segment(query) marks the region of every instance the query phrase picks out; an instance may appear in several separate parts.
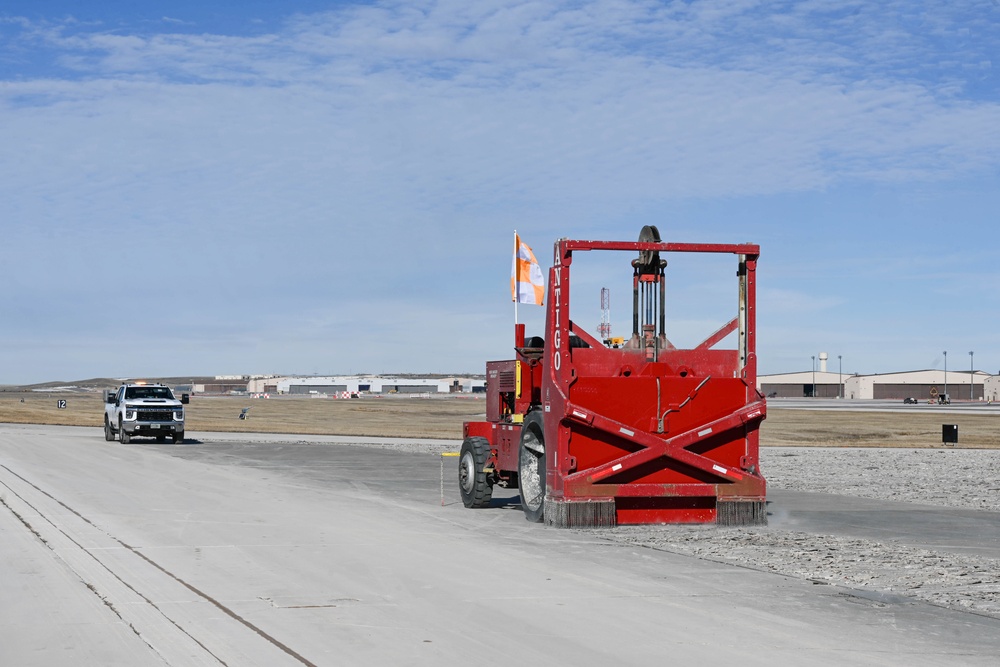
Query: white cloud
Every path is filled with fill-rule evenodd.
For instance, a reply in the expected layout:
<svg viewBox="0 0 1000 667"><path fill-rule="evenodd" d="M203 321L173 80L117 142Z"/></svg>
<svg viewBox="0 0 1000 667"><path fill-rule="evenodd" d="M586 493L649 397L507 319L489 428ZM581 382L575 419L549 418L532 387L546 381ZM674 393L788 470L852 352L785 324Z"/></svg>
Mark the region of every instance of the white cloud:
<svg viewBox="0 0 1000 667"><path fill-rule="evenodd" d="M50 40L75 67L87 68L87 80L71 92L62 85L35 91L9 85L5 97L67 95L95 116L108 104L143 104L153 80L164 93L153 100L164 112L187 116L193 107L228 112L226 98L240 101L248 117L230 128L235 133L251 132L254 125L276 131L270 120L289 122L331 149L353 156L356 171L388 175L398 186L466 192L477 202L485 189L506 200L577 196L576 190L614 192L617 200L639 197L727 196L817 189L845 179L888 180L949 178L965 172L996 168L1000 137L1000 105L953 102L908 79L866 80L835 73L824 63L804 65L819 48L805 40L781 40L776 61L751 69L738 66L758 49L738 41L741 56L714 58L700 51L720 40L711 29L742 17L759 30L771 21L754 3L731 3L721 9L696 5L687 12L659 11L638 3L603 3L553 10L547 5L480 6L428 3L416 6L355 7L324 15L296 18L281 32L253 38L194 35L75 34ZM697 20L702 34L684 34L683 26ZM680 58L682 45L694 45L694 57ZM336 136L339 127L350 127L350 136ZM797 31L816 30L801 19Z"/></svg>
<svg viewBox="0 0 1000 667"><path fill-rule="evenodd" d="M506 271L509 230L530 225L540 257L553 237L584 231L633 239L639 228L619 229L631 211L659 211L665 202L818 192L846 183L926 183L995 175L1000 163L1000 106L995 95L972 94L989 54L982 41L997 38L993 11L964 2L938 9L898 2L706 2L472 3L455 1L348 5L323 14L297 15L260 36L106 30L92 25L6 19L0 62L31 61L43 74L0 70L0 211L7 233L0 260L19 277L19 299L47 298L56 285L67 285L84 302L95 297L76 275L104 285L139 248L160 248L191 319L256 326L246 307L254 297L281 316L316 298L361 313L345 294L396 308L386 296L401 288L415 303L450 302L460 311L468 293L486 293ZM762 308L778 313L815 312L853 302L835 294L817 299L804 290L766 288L761 291ZM413 287L432 269L450 265L461 279L435 282L433 295ZM736 216L711 230L711 237L744 241L745 230ZM92 305L92 328L107 317ZM50 321L39 315L23 329ZM9 282L0 299L15 298Z"/></svg>

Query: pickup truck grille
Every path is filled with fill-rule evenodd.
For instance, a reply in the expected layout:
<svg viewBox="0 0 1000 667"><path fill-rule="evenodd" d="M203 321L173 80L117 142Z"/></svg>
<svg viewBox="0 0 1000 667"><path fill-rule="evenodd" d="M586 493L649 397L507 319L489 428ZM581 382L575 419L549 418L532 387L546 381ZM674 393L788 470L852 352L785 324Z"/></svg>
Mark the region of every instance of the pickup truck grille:
<svg viewBox="0 0 1000 667"><path fill-rule="evenodd" d="M171 421L173 418L173 410L157 409L144 409L140 408L138 411L138 421Z"/></svg>

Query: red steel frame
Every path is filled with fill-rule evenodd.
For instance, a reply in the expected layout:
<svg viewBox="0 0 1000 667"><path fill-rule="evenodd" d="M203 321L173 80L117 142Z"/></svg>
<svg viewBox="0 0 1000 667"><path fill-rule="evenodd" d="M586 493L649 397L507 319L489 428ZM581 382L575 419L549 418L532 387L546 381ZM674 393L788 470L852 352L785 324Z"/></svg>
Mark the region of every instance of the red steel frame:
<svg viewBox="0 0 1000 667"><path fill-rule="evenodd" d="M546 503L613 500L616 523L699 523L716 521L720 503L728 501L764 504L767 485L759 469L759 425L766 415L766 401L756 387L756 266L760 247L753 244L701 244L564 240L555 243L554 264L549 273L545 349L525 348L523 324L515 330L516 360L487 363L488 391L487 421L466 423L465 437L480 436L490 441L491 455L487 465L497 483L516 483L517 455L523 415L534 408L544 414ZM570 275L574 252L607 250L653 253L702 253L735 255L738 261L739 306L737 315L693 349L678 349L668 342L655 348L608 347L569 319ZM738 332L738 349L713 349L732 332ZM582 340L586 346L570 344L570 333Z"/></svg>

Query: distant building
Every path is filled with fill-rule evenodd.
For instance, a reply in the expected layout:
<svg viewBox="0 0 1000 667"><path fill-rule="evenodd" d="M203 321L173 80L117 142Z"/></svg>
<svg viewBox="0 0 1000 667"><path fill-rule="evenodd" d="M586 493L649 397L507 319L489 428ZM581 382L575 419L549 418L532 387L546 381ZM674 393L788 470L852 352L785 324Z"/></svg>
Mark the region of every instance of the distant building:
<svg viewBox="0 0 1000 667"><path fill-rule="evenodd" d="M201 383L196 383L191 386L194 393L199 394L231 394L235 393L239 394L247 392L247 381L244 379L217 379L211 381L207 380Z"/></svg>
<svg viewBox="0 0 1000 667"><path fill-rule="evenodd" d="M1000 379L980 371L973 373L966 371L921 370L892 373L865 375L845 374L823 371L806 371L793 373L758 376L758 387L765 396L776 397L806 397L860 399L902 399L910 397L925 400L947 392L953 400L983 400L987 398L995 401L1000 394Z"/></svg>
<svg viewBox="0 0 1000 667"><path fill-rule="evenodd" d="M989 376L984 383L984 392L986 400L990 401L994 403L1000 401L1000 376Z"/></svg>
<svg viewBox="0 0 1000 667"><path fill-rule="evenodd" d="M772 397L798 398L805 397L836 398L840 395L841 386L840 379L849 377L833 373L821 371L806 371L800 372L762 376L758 376L758 387L765 396Z"/></svg>
<svg viewBox="0 0 1000 667"><path fill-rule="evenodd" d="M420 394L477 393L485 390L485 379L454 377L434 378L365 375L361 376L330 376L286 377L251 380L247 386L250 393L299 394L333 394L342 392L384 394Z"/></svg>

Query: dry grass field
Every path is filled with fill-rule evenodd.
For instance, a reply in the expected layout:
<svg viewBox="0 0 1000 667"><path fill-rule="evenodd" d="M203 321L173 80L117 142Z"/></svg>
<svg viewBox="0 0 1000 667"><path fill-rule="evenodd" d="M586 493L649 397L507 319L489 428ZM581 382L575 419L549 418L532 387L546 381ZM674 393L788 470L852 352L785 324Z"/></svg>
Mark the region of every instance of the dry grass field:
<svg viewBox="0 0 1000 667"><path fill-rule="evenodd" d="M761 444L771 446L897 447L942 447L942 424L957 424L959 428L959 448L1000 448L1000 415L963 413L938 413L911 411L891 412L781 409L769 406L767 418L761 428Z"/></svg>
<svg viewBox="0 0 1000 667"><path fill-rule="evenodd" d="M411 398L393 397L340 400L302 397L278 397L267 399L239 397L193 396L187 407L187 432L209 431L305 434L321 434L460 439L464 420L485 419L485 403L483 397ZM1 392L0 397L0 422L89 426L102 427L104 413L101 394L95 393ZM246 420L239 419L242 408L251 407ZM59 399L66 401L66 409L56 408Z"/></svg>
<svg viewBox="0 0 1000 667"><path fill-rule="evenodd" d="M460 439L463 421L484 419L485 403L483 396L456 396L428 398L374 397L346 400L299 397L279 397L268 399L195 396L187 407L187 428L189 432L212 431ZM1000 416L958 413L820 411L771 408L762 428L762 445L769 446L941 447L941 424L959 424L959 448L1000 448ZM97 393L0 392L0 423L56 424L101 427L103 415L101 395ZM241 421L238 417L244 407L250 407L249 419ZM66 400L66 409L56 408L59 399Z"/></svg>

